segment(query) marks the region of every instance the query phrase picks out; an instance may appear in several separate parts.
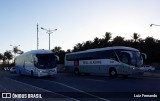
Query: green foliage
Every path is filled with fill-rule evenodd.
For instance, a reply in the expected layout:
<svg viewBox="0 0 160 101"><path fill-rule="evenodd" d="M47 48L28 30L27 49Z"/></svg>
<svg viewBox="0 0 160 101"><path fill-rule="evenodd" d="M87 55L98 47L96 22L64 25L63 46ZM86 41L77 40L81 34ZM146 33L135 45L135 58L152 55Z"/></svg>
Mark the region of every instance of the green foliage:
<svg viewBox="0 0 160 101"><path fill-rule="evenodd" d="M117 36L113 39L112 44L116 46L123 45L124 43L124 38L120 36Z"/></svg>
<svg viewBox="0 0 160 101"><path fill-rule="evenodd" d="M0 60L3 60L4 57L3 54L0 53Z"/></svg>
<svg viewBox="0 0 160 101"><path fill-rule="evenodd" d="M53 47L55 48L51 50L55 53L55 54L59 56L59 59L58 64L64 64L65 51L60 49L63 49L59 46L55 46L57 47Z"/></svg>
<svg viewBox="0 0 160 101"><path fill-rule="evenodd" d="M140 37L141 36L137 33L133 33L132 39L133 37L134 42L138 42L137 41Z"/></svg>
<svg viewBox="0 0 160 101"><path fill-rule="evenodd" d="M7 52L2 53L4 54L0 53L0 61L3 61L3 65L4 64L7 62L9 65L9 61L12 60L13 56L11 52L9 51L5 51Z"/></svg>
<svg viewBox="0 0 160 101"><path fill-rule="evenodd" d="M15 48L14 46L12 51L7 51L3 53L0 53L0 61L2 61L4 62L0 65L5 66L11 66L14 64L9 62L11 61L11 60L15 58L16 54L21 54L24 52L19 49L18 48L16 45ZM15 55L12 54L13 52L14 54ZM13 62L13 61L12 60L12 62Z"/></svg>
<svg viewBox="0 0 160 101"><path fill-rule="evenodd" d="M109 32L106 32L103 38L100 39L96 37L96 38L93 39L93 41L88 41L81 43L79 43L74 46L72 51L74 52L79 51L90 49L99 48L114 46L123 46L132 47L138 49L142 52L146 53L148 58L145 62L150 63L156 62L160 62L160 40L157 40L152 37L148 37L144 39L141 39L139 34L137 33L132 33L134 34L130 37L134 38L130 40L125 40L125 38L120 36L117 36L111 40L112 36L110 35L113 35Z"/></svg>

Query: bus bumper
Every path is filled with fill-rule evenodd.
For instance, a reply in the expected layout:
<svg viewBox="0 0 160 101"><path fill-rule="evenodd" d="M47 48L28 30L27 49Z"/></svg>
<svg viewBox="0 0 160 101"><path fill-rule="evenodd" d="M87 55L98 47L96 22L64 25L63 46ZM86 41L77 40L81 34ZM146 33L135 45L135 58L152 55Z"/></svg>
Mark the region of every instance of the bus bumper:
<svg viewBox="0 0 160 101"><path fill-rule="evenodd" d="M140 69L135 69L132 71L132 75L143 75L144 73L144 71Z"/></svg>
<svg viewBox="0 0 160 101"><path fill-rule="evenodd" d="M38 77L51 76L58 74L57 73L57 68L53 68L55 69L51 69L46 71L39 71L38 73Z"/></svg>

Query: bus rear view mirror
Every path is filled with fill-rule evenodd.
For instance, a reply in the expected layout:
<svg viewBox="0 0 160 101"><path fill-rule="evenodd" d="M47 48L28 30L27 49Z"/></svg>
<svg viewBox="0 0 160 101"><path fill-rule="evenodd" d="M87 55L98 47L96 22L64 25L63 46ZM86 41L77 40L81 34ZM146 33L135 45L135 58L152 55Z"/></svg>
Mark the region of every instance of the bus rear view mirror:
<svg viewBox="0 0 160 101"><path fill-rule="evenodd" d="M59 61L59 56L55 55L56 60Z"/></svg>
<svg viewBox="0 0 160 101"><path fill-rule="evenodd" d="M141 53L141 56L144 57L142 58L146 60L147 59L147 55L145 53Z"/></svg>

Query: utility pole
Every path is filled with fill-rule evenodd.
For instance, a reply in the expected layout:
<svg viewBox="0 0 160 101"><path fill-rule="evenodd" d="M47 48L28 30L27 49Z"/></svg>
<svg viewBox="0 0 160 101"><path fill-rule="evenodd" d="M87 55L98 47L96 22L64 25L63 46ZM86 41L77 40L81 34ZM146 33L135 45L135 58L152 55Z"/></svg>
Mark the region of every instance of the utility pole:
<svg viewBox="0 0 160 101"><path fill-rule="evenodd" d="M39 44L38 41L38 22L37 24L37 51L38 49Z"/></svg>

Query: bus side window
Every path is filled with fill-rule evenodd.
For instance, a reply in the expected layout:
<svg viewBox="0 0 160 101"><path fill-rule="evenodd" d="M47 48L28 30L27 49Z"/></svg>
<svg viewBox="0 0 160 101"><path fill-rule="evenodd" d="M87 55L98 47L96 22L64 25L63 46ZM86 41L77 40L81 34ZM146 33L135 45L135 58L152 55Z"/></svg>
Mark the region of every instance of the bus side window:
<svg viewBox="0 0 160 101"><path fill-rule="evenodd" d="M112 60L118 61L117 57L114 51L112 50L108 50L107 53L107 57Z"/></svg>

